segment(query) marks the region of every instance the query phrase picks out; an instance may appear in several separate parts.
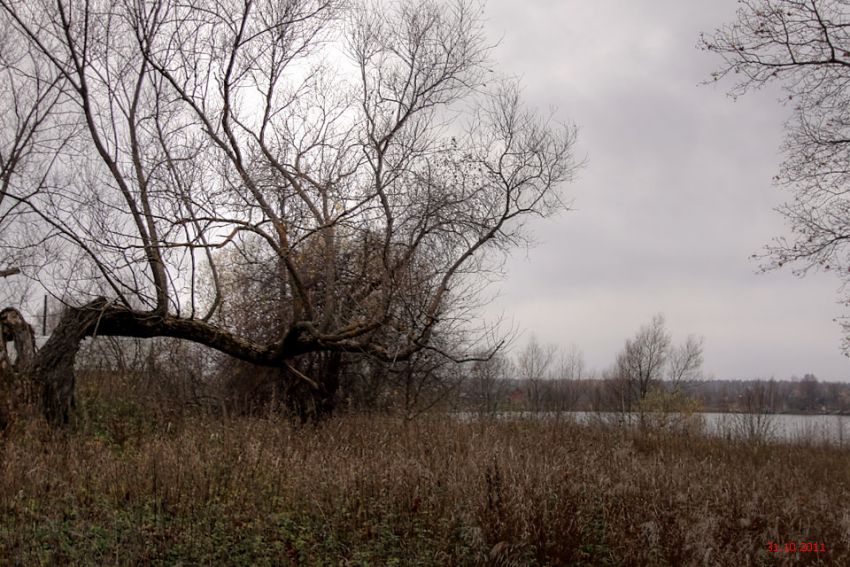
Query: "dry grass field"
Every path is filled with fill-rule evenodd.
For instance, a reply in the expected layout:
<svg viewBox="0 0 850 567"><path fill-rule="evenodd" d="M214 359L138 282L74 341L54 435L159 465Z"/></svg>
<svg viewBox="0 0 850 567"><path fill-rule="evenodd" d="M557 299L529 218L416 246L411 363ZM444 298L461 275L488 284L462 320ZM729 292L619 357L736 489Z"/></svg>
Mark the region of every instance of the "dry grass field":
<svg viewBox="0 0 850 567"><path fill-rule="evenodd" d="M66 431L54 432L34 420L13 423L0 442L0 565L711 565L850 564L850 450L782 444L744 444L715 439L549 421L465 422L446 416L430 416L408 423L386 417L342 416L317 426L296 427L286 419L158 412L151 405L102 396L83 387L74 423Z"/></svg>

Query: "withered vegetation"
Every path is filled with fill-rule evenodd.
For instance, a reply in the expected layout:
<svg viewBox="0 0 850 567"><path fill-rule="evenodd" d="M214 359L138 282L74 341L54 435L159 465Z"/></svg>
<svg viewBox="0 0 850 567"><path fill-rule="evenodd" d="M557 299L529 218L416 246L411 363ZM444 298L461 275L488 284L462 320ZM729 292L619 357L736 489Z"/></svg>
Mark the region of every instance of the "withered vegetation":
<svg viewBox="0 0 850 567"><path fill-rule="evenodd" d="M850 450L841 447L737 443L700 436L577 425L568 421L462 421L442 413L407 422L387 417L340 416L316 426L296 426L280 417L236 417L167 404L146 386L138 388L113 376L112 381L83 379L74 420L66 431L53 430L33 420L20 420L7 429L0 443L0 554L4 564L384 565L733 565L810 563L845 564L850 560L850 517L844 504L850 497ZM768 543L818 542L826 549L818 553L769 552Z"/></svg>

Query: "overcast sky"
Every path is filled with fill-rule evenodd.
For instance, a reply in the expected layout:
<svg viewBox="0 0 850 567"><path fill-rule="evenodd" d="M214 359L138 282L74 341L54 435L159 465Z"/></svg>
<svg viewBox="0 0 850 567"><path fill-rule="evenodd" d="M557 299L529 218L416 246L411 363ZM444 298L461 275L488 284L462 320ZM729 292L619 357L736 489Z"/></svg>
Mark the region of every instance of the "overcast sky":
<svg viewBox="0 0 850 567"><path fill-rule="evenodd" d="M533 225L538 246L515 253L506 266L508 275L497 298L488 313L502 313L524 331L518 347L534 332L540 341L581 347L589 367L601 370L611 365L623 342L656 313L663 313L676 343L691 333L705 337L705 372L717 378L788 378L810 372L825 380L850 380L850 360L840 353L841 329L833 319L843 313L837 302L838 280L827 274L812 274L800 280L788 270L757 275L758 263L750 259L770 238L788 232L783 219L772 210L789 196L771 184L781 160L782 126L790 111L778 102L779 91L756 92L734 101L725 94L730 84L702 85L719 63L715 56L697 49L699 35L735 18L735 0L704 2L673 0L490 0L487 7L489 34L502 40L493 55L505 73L521 76L528 104L544 110L556 106L558 116L579 126L578 154L589 161L567 190L575 210Z"/></svg>

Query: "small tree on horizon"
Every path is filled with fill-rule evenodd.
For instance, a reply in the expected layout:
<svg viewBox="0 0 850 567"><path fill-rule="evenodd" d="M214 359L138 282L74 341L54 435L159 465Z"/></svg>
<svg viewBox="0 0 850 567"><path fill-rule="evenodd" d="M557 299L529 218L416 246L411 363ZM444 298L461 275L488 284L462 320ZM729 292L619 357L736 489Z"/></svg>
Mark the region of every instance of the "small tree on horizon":
<svg viewBox="0 0 850 567"><path fill-rule="evenodd" d="M672 337L665 328L665 317L659 313L653 317L650 323L642 326L632 338L626 340L624 347L618 356L614 369L610 372L609 380L620 412L640 411L642 422L644 412L659 410L665 413L674 411L686 401L684 387L688 382L698 379L703 361L703 340L691 335L678 347L672 346Z"/></svg>

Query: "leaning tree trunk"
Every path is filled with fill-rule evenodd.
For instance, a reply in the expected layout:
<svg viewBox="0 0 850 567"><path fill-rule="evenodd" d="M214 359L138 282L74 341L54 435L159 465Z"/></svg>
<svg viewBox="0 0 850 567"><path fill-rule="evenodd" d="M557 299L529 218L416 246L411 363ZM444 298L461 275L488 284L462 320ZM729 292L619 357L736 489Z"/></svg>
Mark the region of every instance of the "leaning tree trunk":
<svg viewBox="0 0 850 567"><path fill-rule="evenodd" d="M374 322L350 328L336 335L323 336L310 321L294 321L282 336L270 343L261 344L234 334L223 327L201 320L168 314L166 310L136 311L118 303L99 298L82 306L67 308L49 339L38 351L30 367L33 378L42 388L42 403L45 416L51 423L59 425L67 422L73 402L75 381L74 362L82 340L88 336L117 336L143 338L166 337L187 340L216 350L241 360L262 366L279 367L289 366L287 362L308 353L326 353L327 365L323 370L326 379L314 395L315 409L318 416L332 409L340 371L340 355L345 352L370 354L382 360L389 361L389 355L383 347L360 342L359 336L374 330ZM405 360L414 350L405 354L393 354L392 360ZM295 375L312 385L312 380L296 371Z"/></svg>
<svg viewBox="0 0 850 567"><path fill-rule="evenodd" d="M42 388L43 411L49 422L59 425L67 422L74 399L75 376L74 362L82 340L88 336L118 336L144 338L167 337L187 340L210 347L245 361L264 366L281 366L284 362L297 356L324 348L310 322L295 322L282 338L271 344L259 344L236 336L219 327L200 320L186 319L154 311L148 312L135 311L102 298L98 298L80 307L67 308L49 339L38 351L32 366L32 375Z"/></svg>
<svg viewBox="0 0 850 567"><path fill-rule="evenodd" d="M75 374L74 367L76 356L83 338L92 333L107 304L105 300L99 300L80 308L68 308L48 340L39 351L33 366L33 373L41 384L42 392L42 408L47 421L56 425L67 423L74 403Z"/></svg>

